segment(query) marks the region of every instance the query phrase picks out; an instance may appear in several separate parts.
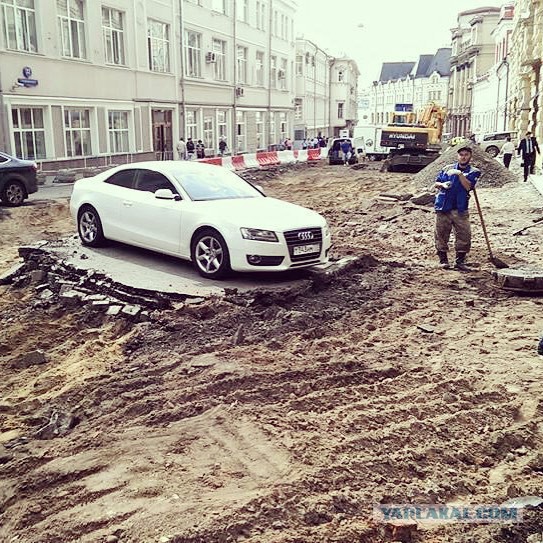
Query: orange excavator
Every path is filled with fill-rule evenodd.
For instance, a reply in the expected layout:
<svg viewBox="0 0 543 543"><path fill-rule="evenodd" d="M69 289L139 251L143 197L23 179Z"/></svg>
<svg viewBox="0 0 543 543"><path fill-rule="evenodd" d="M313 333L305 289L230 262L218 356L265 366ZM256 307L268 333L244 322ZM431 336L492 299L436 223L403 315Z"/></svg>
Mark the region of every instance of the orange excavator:
<svg viewBox="0 0 543 543"><path fill-rule="evenodd" d="M381 146L391 149L387 160L387 171L393 171L405 167L420 170L436 159L441 150L441 140L446 113L445 108L432 102L417 114L411 111L396 111L392 114L389 124L383 128L381 136Z"/></svg>

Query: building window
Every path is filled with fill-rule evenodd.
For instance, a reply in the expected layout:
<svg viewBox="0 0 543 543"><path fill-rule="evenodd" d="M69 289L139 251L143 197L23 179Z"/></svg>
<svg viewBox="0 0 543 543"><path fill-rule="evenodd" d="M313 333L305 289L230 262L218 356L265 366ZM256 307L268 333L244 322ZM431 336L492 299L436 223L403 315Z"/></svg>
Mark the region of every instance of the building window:
<svg viewBox="0 0 543 543"><path fill-rule="evenodd" d="M216 146L214 142L214 124L212 115L204 115L204 126L203 133L204 137L203 142L206 149L215 149Z"/></svg>
<svg viewBox="0 0 543 543"><path fill-rule="evenodd" d="M185 63L185 75L191 77L201 77L201 35L192 31L185 31L185 52L186 56Z"/></svg>
<svg viewBox="0 0 543 543"><path fill-rule="evenodd" d="M338 82L344 82L344 72L345 71L342 70L338 71Z"/></svg>
<svg viewBox="0 0 543 543"><path fill-rule="evenodd" d="M270 78L271 76L270 87L276 90L277 86L277 57L275 56L271 56L271 61Z"/></svg>
<svg viewBox="0 0 543 543"><path fill-rule="evenodd" d="M217 80L222 81L226 80L226 42L218 39L213 39L212 46L213 51L215 55L214 72L214 79Z"/></svg>
<svg viewBox="0 0 543 543"><path fill-rule="evenodd" d="M57 5L60 28L60 34L62 55L66 57L86 59L85 31L83 0L57 0Z"/></svg>
<svg viewBox="0 0 543 543"><path fill-rule="evenodd" d="M257 150L263 149L265 144L264 139L264 123L263 121L264 117L262 112L258 111L255 113L256 133L256 146Z"/></svg>
<svg viewBox="0 0 543 543"><path fill-rule="evenodd" d="M296 99L295 106L295 119L300 121L303 117L303 103L302 99Z"/></svg>
<svg viewBox="0 0 543 543"><path fill-rule="evenodd" d="M275 117L275 113L271 112L269 114L269 140L270 144L276 142L276 128Z"/></svg>
<svg viewBox="0 0 543 543"><path fill-rule="evenodd" d="M236 146L237 152L241 152L245 151L245 112L241 111L236 111Z"/></svg>
<svg viewBox="0 0 543 543"><path fill-rule="evenodd" d="M170 72L169 42L169 24L163 23L149 19L148 22L148 44L149 70L157 72Z"/></svg>
<svg viewBox="0 0 543 543"><path fill-rule="evenodd" d="M186 110L186 129L185 133L187 138L192 138L196 143L198 135L197 116L197 110Z"/></svg>
<svg viewBox="0 0 543 543"><path fill-rule="evenodd" d="M106 62L110 64L121 65L125 65L124 36L124 14L120 11L114 9L102 7L102 24Z"/></svg>
<svg viewBox="0 0 543 543"><path fill-rule="evenodd" d="M37 37L35 15L34 0L3 0L2 5L5 35L7 48L22 51L33 52L37 52Z"/></svg>
<svg viewBox="0 0 543 543"><path fill-rule="evenodd" d="M236 15L237 19L243 22L248 22L248 0L235 0L236 2Z"/></svg>
<svg viewBox="0 0 543 543"><path fill-rule="evenodd" d="M296 58L296 75L299 76L303 76L303 56L301 55L297 55Z"/></svg>
<svg viewBox="0 0 543 543"><path fill-rule="evenodd" d="M281 66L278 72L279 85L281 90L286 90L287 88L287 75L288 63L287 59L281 59Z"/></svg>
<svg viewBox="0 0 543 543"><path fill-rule="evenodd" d="M265 30L265 6L264 2L260 1L256 1L256 28L260 30Z"/></svg>
<svg viewBox="0 0 543 543"><path fill-rule="evenodd" d="M44 117L42 108L12 108L12 117L13 131L15 143L15 153L17 157L25 159L44 159L46 155L45 142Z"/></svg>
<svg viewBox="0 0 543 543"><path fill-rule="evenodd" d="M108 111L108 125L109 133L110 153L129 153L129 136L128 115L128 111Z"/></svg>
<svg viewBox="0 0 543 543"><path fill-rule="evenodd" d="M288 134L287 121L287 116L286 112L281 112L280 114L279 112L280 130L280 142L284 142L287 138Z"/></svg>
<svg viewBox="0 0 543 543"><path fill-rule="evenodd" d="M237 46L236 67L237 65L237 82L241 84L247 84L247 48L242 46Z"/></svg>
<svg viewBox="0 0 543 543"><path fill-rule="evenodd" d="M273 30L272 35L277 36L278 36L278 21L279 13L276 11L274 11L273 16Z"/></svg>
<svg viewBox="0 0 543 543"><path fill-rule="evenodd" d="M256 85L260 86L264 86L264 53L257 50L256 55L256 62L255 69L256 81Z"/></svg>
<svg viewBox="0 0 543 543"><path fill-rule="evenodd" d="M212 10L223 14L226 14L226 1L228 0L212 0Z"/></svg>
<svg viewBox="0 0 543 543"><path fill-rule="evenodd" d="M219 110L217 113L217 120L218 140L223 139L227 142L227 112L223 110Z"/></svg>
<svg viewBox="0 0 543 543"><path fill-rule="evenodd" d="M344 117L344 103L340 102L339 104L338 102L337 114L339 119L343 119Z"/></svg>
<svg viewBox="0 0 543 543"><path fill-rule="evenodd" d="M64 109L64 125L66 144L66 153L67 157L86 156L91 155L91 140L90 117L90 109Z"/></svg>

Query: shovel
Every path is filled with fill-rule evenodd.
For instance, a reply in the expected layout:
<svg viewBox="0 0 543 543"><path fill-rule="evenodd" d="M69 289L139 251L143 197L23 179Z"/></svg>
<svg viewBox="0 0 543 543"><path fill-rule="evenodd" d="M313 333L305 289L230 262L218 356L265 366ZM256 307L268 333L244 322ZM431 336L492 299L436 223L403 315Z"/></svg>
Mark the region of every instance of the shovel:
<svg viewBox="0 0 543 543"><path fill-rule="evenodd" d="M509 268L509 265L497 257L493 255L486 227L477 193L475 189L473 189L473 193L475 198L476 205L480 219L487 247L490 262L498 269Z"/></svg>

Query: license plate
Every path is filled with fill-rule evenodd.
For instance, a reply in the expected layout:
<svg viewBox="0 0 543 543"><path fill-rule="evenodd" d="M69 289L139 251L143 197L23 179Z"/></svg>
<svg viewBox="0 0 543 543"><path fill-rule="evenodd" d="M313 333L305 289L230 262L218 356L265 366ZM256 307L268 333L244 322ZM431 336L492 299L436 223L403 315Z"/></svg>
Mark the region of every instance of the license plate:
<svg viewBox="0 0 543 543"><path fill-rule="evenodd" d="M314 253L320 252L320 245L318 244L313 244L309 245L295 246L293 249L293 255L296 256L304 255Z"/></svg>

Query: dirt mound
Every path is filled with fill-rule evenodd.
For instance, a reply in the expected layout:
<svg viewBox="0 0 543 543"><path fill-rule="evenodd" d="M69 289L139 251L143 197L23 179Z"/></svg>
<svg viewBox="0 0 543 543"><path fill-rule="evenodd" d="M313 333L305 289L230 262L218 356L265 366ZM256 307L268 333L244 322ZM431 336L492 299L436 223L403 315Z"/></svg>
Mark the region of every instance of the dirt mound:
<svg viewBox="0 0 543 543"><path fill-rule="evenodd" d="M476 145L470 145L473 152L472 164L483 172L478 184L484 186L502 186L508 183L517 181L516 176L499 162L493 158ZM446 166L457 161L457 151L466 144L461 144L450 148L444 152L433 162L414 176L413 181L417 187L423 188L432 187L439 172Z"/></svg>

